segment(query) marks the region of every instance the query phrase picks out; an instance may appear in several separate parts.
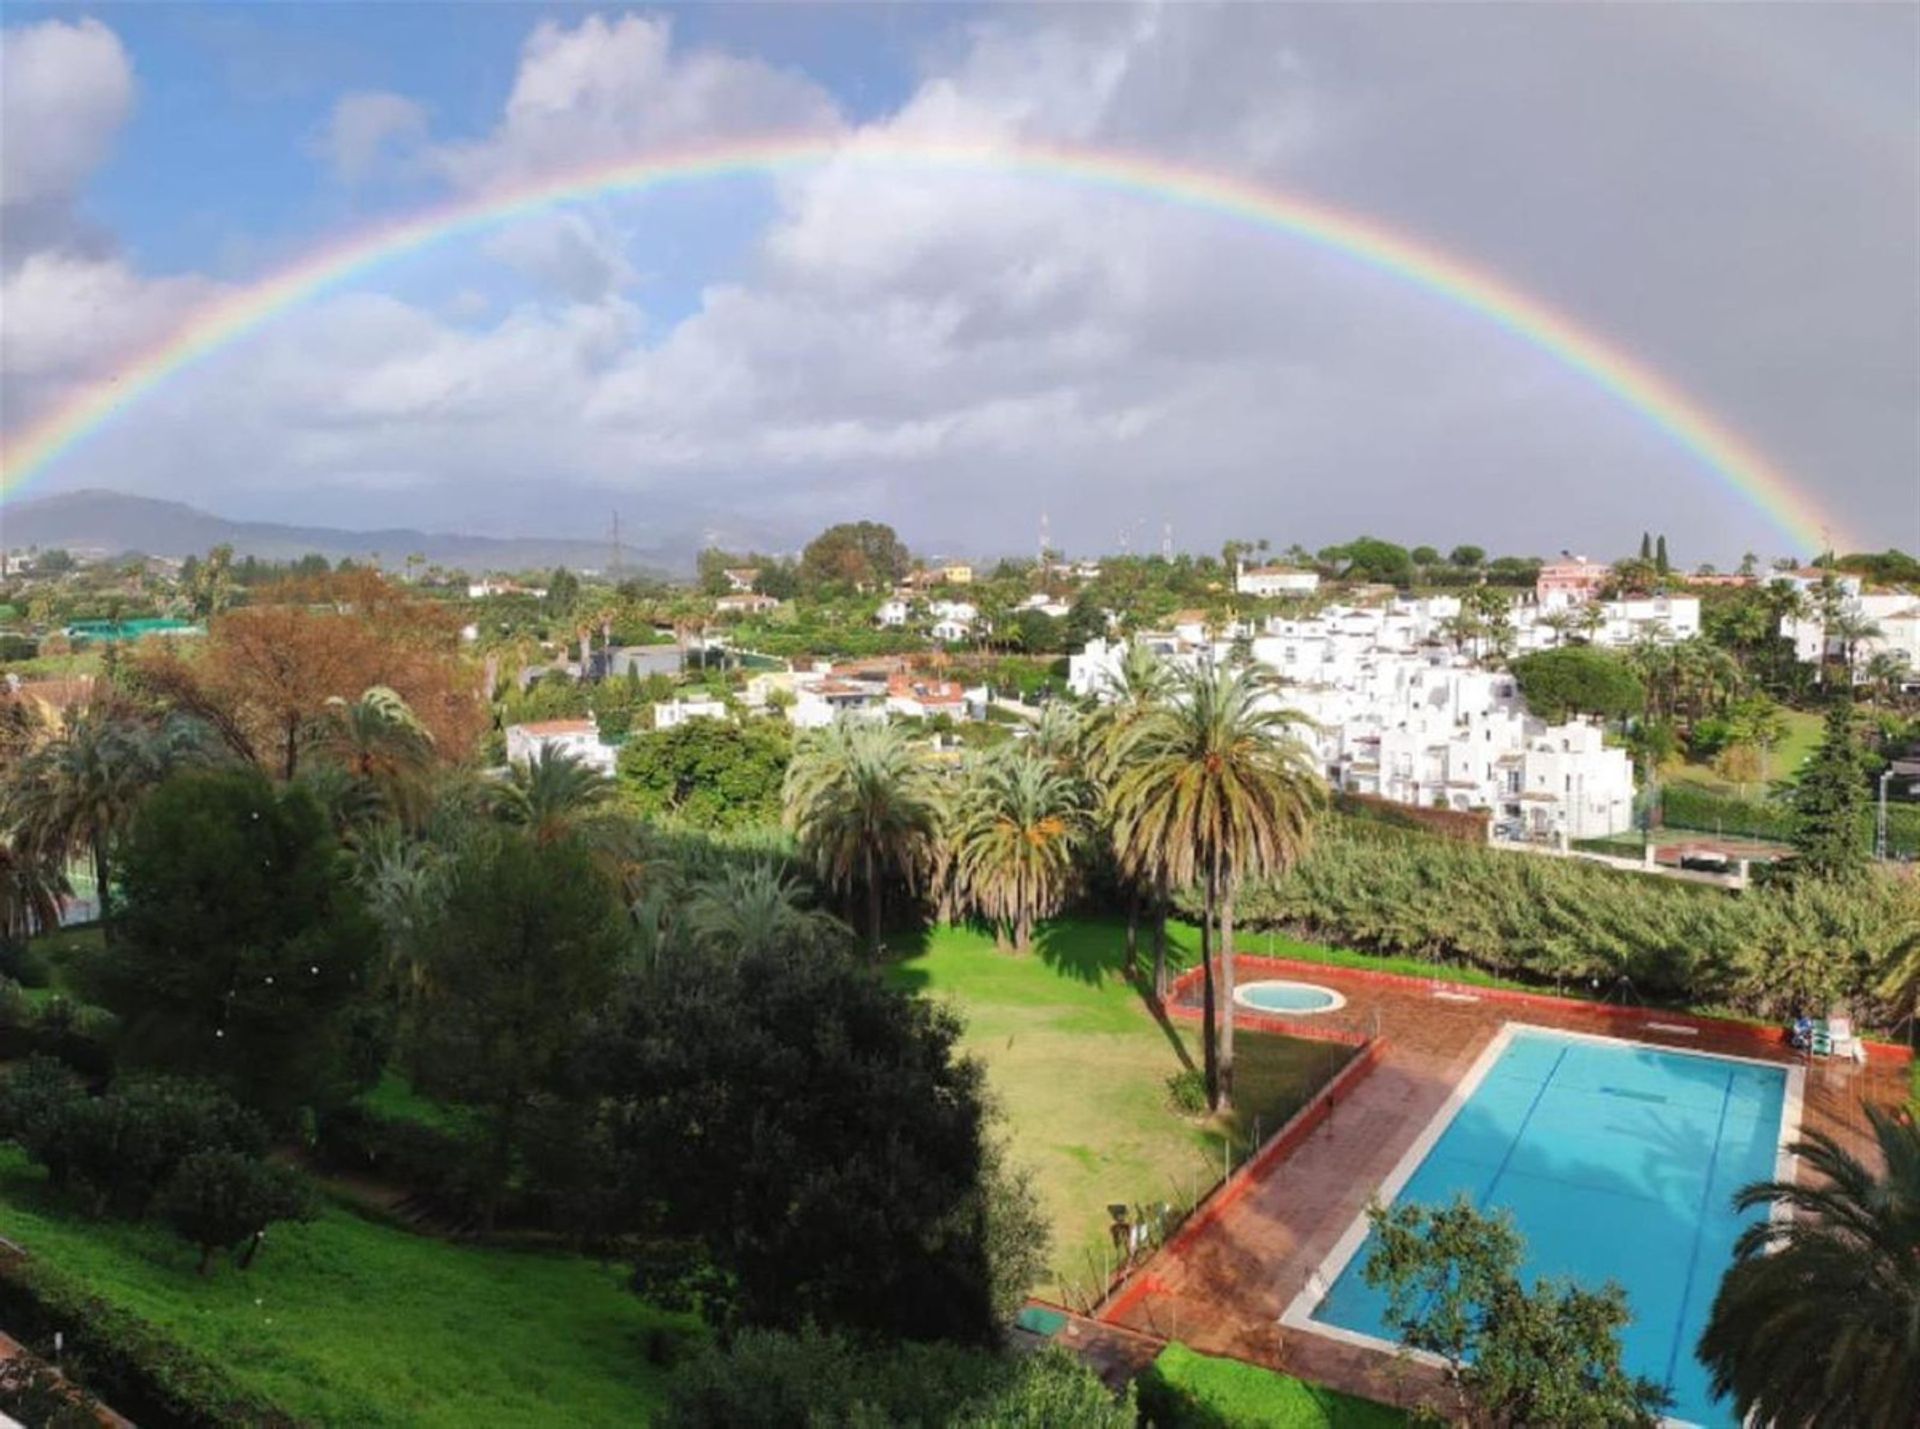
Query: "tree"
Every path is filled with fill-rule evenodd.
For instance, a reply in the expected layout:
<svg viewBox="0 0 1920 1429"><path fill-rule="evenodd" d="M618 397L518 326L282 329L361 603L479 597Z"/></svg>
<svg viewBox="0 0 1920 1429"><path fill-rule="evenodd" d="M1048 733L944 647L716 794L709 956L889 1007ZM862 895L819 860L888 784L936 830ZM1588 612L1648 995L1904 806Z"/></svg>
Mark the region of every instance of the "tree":
<svg viewBox="0 0 1920 1429"><path fill-rule="evenodd" d="M214 547L203 561L190 557L183 565L180 578L180 588L192 615L203 622L225 612L235 599L237 588L232 569L233 551L230 545L222 544Z"/></svg>
<svg viewBox="0 0 1920 1429"><path fill-rule="evenodd" d="M839 947L850 939L850 930L839 919L810 905L810 894L798 879L782 872L774 863L763 861L744 866L729 866L695 885L685 907L685 927L695 946L708 956L732 956L746 951L758 952L793 946L808 948Z"/></svg>
<svg viewBox="0 0 1920 1429"><path fill-rule="evenodd" d="M961 1026L950 1011L893 987L844 955L792 946L742 952L689 977L669 968L633 976L585 1041L580 1075L602 1100L609 1174L629 1225L695 1245L720 1282L703 1304L710 1317L747 1325L855 1330L881 1337L989 1343L1041 1267L1046 1236L1030 1196L1001 1172L989 1141L982 1068L957 1052Z"/></svg>
<svg viewBox="0 0 1920 1429"><path fill-rule="evenodd" d="M1654 567L1657 574L1663 577L1667 576L1671 571L1666 538L1663 532L1658 536L1653 557Z"/></svg>
<svg viewBox="0 0 1920 1429"><path fill-rule="evenodd" d="M247 1269L272 1223L311 1219L315 1213L305 1181L296 1171L231 1151L199 1151L181 1161L159 1193L154 1212L173 1231L201 1251L198 1273L204 1276L216 1251L248 1245L239 1267Z"/></svg>
<svg viewBox="0 0 1920 1429"><path fill-rule="evenodd" d="M387 686L373 686L353 700L338 696L328 699L315 739L319 749L385 813L410 824L418 815L425 792L425 778L434 757L434 738L401 696Z"/></svg>
<svg viewBox="0 0 1920 1429"><path fill-rule="evenodd" d="M60 865L76 857L90 858L103 921L112 918L113 850L151 789L171 768L198 756L196 744L179 729L158 735L112 713L90 710L71 720L24 759L6 781L0 821L10 824L29 863Z"/></svg>
<svg viewBox="0 0 1920 1429"><path fill-rule="evenodd" d="M1409 584L1413 573L1413 562L1406 548L1377 538L1363 536L1342 546L1329 547L1319 553L1322 562L1340 567L1340 574L1349 580L1387 582L1399 585Z"/></svg>
<svg viewBox="0 0 1920 1429"><path fill-rule="evenodd" d="M1039 753L1012 749L987 755L972 766L960 797L951 833L957 877L970 903L994 925L997 942L1011 929L1015 951L1029 951L1034 922L1058 911L1074 881L1076 854L1090 826L1087 792L1081 782Z"/></svg>
<svg viewBox="0 0 1920 1429"><path fill-rule="evenodd" d="M1734 1199L1742 1212L1764 1208L1774 1214L1750 1224L1737 1244L1735 1262L1722 1281L1698 1349L1717 1394L1730 1395L1741 1422L1896 1429L1911 1425L1920 1396L1920 1169L1920 1129L1911 1113L1867 1106L1882 1168L1877 1171L1825 1132L1812 1132L1791 1149L1802 1161L1798 1180L1749 1184Z"/></svg>
<svg viewBox="0 0 1920 1429"><path fill-rule="evenodd" d="M648 817L668 816L693 827L716 829L761 825L778 820L781 788L792 750L783 721L759 720L740 725L730 720L695 718L668 729L636 734L629 739L619 756L619 788L630 804Z"/></svg>
<svg viewBox="0 0 1920 1429"><path fill-rule="evenodd" d="M869 521L833 525L807 545L801 556L802 579L812 586L868 586L899 581L909 569L910 554L890 525Z"/></svg>
<svg viewBox="0 0 1920 1429"><path fill-rule="evenodd" d="M1102 679L1101 702L1082 724L1081 737L1085 766L1099 798L1102 833L1118 866L1125 868L1114 841L1115 811L1112 795L1139 719L1168 700L1174 690L1174 672L1145 642L1129 642L1115 673ZM1157 878L1134 879L1128 904L1126 947L1128 971L1133 971L1137 949L1138 926L1142 902L1152 899L1154 929L1154 996L1163 999L1167 989L1165 909L1167 889Z"/></svg>
<svg viewBox="0 0 1920 1429"><path fill-rule="evenodd" d="M1512 662L1511 669L1531 712L1550 722L1558 722L1578 713L1609 719L1622 719L1640 712L1646 707L1646 693L1637 676L1616 656L1591 646L1569 646L1533 653Z"/></svg>
<svg viewBox="0 0 1920 1429"><path fill-rule="evenodd" d="M1631 1319L1623 1289L1610 1282L1597 1292L1544 1276L1529 1290L1519 1278L1524 1242L1506 1214L1484 1215L1462 1196L1444 1207L1374 1205L1368 1210L1376 1242L1362 1273L1368 1286L1388 1292L1387 1322L1405 1346L1442 1357L1475 1425L1558 1425L1566 1429L1611 1429L1628 1424L1653 1429L1668 1398L1660 1384L1629 1375L1622 1364L1619 1333Z"/></svg>
<svg viewBox="0 0 1920 1429"><path fill-rule="evenodd" d="M1465 569L1477 568L1486 560L1486 553L1483 548L1473 545L1460 545L1453 548L1447 557L1449 564Z"/></svg>
<svg viewBox="0 0 1920 1429"><path fill-rule="evenodd" d="M548 578L543 607L547 614L560 619L565 619L573 615L581 595L581 584L577 576L563 566L555 569Z"/></svg>
<svg viewBox="0 0 1920 1429"><path fill-rule="evenodd" d="M554 844L593 829L608 817L616 788L612 780L568 751L544 744L530 760L515 762L497 793L494 810L502 822L523 829L535 843Z"/></svg>
<svg viewBox="0 0 1920 1429"><path fill-rule="evenodd" d="M1409 556L1415 566L1423 568L1434 566L1440 564L1441 560L1440 554L1436 548L1430 545L1423 545L1413 548Z"/></svg>
<svg viewBox="0 0 1920 1429"><path fill-rule="evenodd" d="M1654 558L1654 551L1650 532L1643 531L1638 550L1638 560L1642 563L1652 564Z"/></svg>
<svg viewBox="0 0 1920 1429"><path fill-rule="evenodd" d="M1304 850L1323 792L1313 758L1295 732L1305 719L1273 701L1277 683L1263 667L1222 671L1204 667L1178 677L1172 699L1146 713L1133 728L1113 790L1114 839L1123 869L1179 887L1202 887L1205 1032L1209 1098L1217 1111L1231 1106L1233 1075L1233 910L1235 895L1244 880L1275 875L1290 866ZM1217 915L1222 983L1216 998L1206 931Z"/></svg>
<svg viewBox="0 0 1920 1429"><path fill-rule="evenodd" d="M902 728L890 724L855 721L844 717L823 729L812 731L797 744L783 787L783 818L822 880L831 888L846 892L859 885L865 892L870 951L880 953L884 883L891 876L912 886L930 860L941 815L939 792L932 773Z"/></svg>
<svg viewBox="0 0 1920 1429"><path fill-rule="evenodd" d="M70 889L59 859L21 839L17 833L0 833L0 947L21 942L59 925L62 901Z"/></svg>
<svg viewBox="0 0 1920 1429"><path fill-rule="evenodd" d="M177 774L154 792L131 825L124 860L125 909L106 948L86 974L94 1000L121 1018L121 1051L130 1062L208 1077L245 1103L279 1115L345 1097L375 1072L349 1056L349 1012L363 990L366 965L379 933L344 874L336 843L313 799L298 786L276 791L257 771Z"/></svg>
<svg viewBox="0 0 1920 1429"><path fill-rule="evenodd" d="M1818 878L1839 878L1861 871L1868 857L1860 831L1867 798L1864 759L1853 728L1853 710L1848 699L1835 699L1826 710L1822 741L1799 773L1793 792L1795 868Z"/></svg>

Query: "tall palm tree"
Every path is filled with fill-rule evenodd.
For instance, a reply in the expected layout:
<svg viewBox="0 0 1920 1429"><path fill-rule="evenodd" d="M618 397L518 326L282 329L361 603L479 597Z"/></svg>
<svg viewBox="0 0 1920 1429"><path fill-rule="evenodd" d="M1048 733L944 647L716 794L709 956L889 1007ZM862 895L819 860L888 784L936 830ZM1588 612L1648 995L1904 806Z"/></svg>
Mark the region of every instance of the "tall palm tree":
<svg viewBox="0 0 1920 1429"><path fill-rule="evenodd" d="M409 825L418 820L426 790L424 779L434 756L434 739L402 696L384 685L369 688L356 700L330 698L315 734L316 743L348 776L373 791L380 805Z"/></svg>
<svg viewBox="0 0 1920 1429"><path fill-rule="evenodd" d="M91 860L102 919L110 917L111 850L151 787L177 764L196 757L197 745L181 724L170 733L156 734L104 711L88 711L72 720L18 765L5 790L5 817L24 846L59 864L81 856Z"/></svg>
<svg viewBox="0 0 1920 1429"><path fill-rule="evenodd" d="M59 925L62 898L70 891L59 860L52 858L13 835L0 836L0 943L20 942Z"/></svg>
<svg viewBox="0 0 1920 1429"><path fill-rule="evenodd" d="M552 746L542 746L532 759L513 764L496 797L495 813L503 822L525 828L537 843L551 844L576 833L594 834L610 813L615 787L610 779L572 754Z"/></svg>
<svg viewBox="0 0 1920 1429"><path fill-rule="evenodd" d="M846 925L826 911L810 906L810 893L799 880L785 873L771 860L743 866L730 866L695 885L685 905L684 923L696 946L706 953L735 956L781 948L812 948L840 945L852 935Z"/></svg>
<svg viewBox="0 0 1920 1429"><path fill-rule="evenodd" d="M1174 690L1175 672L1149 645L1138 641L1128 643L1118 667L1101 678L1097 692L1102 702L1081 724L1082 764L1099 795L1102 824L1109 848L1113 848L1113 812L1110 793L1120 771L1135 724L1148 712L1164 704ZM1129 975L1136 967L1139 922L1143 903L1150 902L1153 914L1154 960L1153 986L1155 998L1164 998L1167 986L1166 889L1156 881L1143 885L1135 878L1128 902L1126 964ZM1115 863L1121 863L1115 848Z"/></svg>
<svg viewBox="0 0 1920 1429"><path fill-rule="evenodd" d="M1735 1198L1742 1211L1764 1207L1791 1210L1792 1218L1763 1220L1749 1227L1736 1246L1736 1262L1722 1281L1697 1352L1711 1372L1716 1393L1730 1395L1740 1419L1754 1423L1856 1429L1910 1429L1920 1400L1920 1131L1912 1112L1867 1108L1884 1171L1880 1176L1825 1133L1814 1132L1791 1149L1802 1158L1802 1180L1749 1184Z"/></svg>
<svg viewBox="0 0 1920 1429"><path fill-rule="evenodd" d="M1090 827L1089 798L1082 782L1033 750L1019 750L992 755L974 764L960 796L951 838L959 883L976 909L994 924L997 940L1010 928L1016 952L1029 950L1034 922L1059 910L1075 878L1075 856Z"/></svg>
<svg viewBox="0 0 1920 1429"><path fill-rule="evenodd" d="M843 718L806 736L796 746L783 787L783 819L826 884L841 892L859 885L865 890L869 944L876 956L880 951L884 881L891 875L913 885L931 859L941 818L941 795L934 772L899 726Z"/></svg>
<svg viewBox="0 0 1920 1429"><path fill-rule="evenodd" d="M1124 868L1164 879L1171 886L1202 888L1205 1046L1210 1098L1217 1110L1231 1106L1233 1071L1233 908L1236 893L1246 879L1273 875L1294 863L1306 845L1323 790L1312 755L1296 734L1306 719L1277 703L1278 681L1265 667L1221 671L1204 666L1181 676L1170 702L1147 713L1134 728L1111 796L1115 813L1114 836ZM1222 959L1218 997L1208 943L1216 918Z"/></svg>

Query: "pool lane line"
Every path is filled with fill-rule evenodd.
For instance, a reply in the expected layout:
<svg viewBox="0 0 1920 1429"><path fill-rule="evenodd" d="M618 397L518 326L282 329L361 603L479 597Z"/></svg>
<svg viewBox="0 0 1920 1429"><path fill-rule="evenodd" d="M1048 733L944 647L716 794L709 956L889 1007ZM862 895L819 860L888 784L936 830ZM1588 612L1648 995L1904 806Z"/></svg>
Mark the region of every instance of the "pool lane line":
<svg viewBox="0 0 1920 1429"><path fill-rule="evenodd" d="M1706 1170L1705 1181L1696 1214L1696 1219L1679 1308L1673 1331L1664 1383L1668 1393L1672 1392L1688 1309L1694 1284L1708 1205L1712 1197L1713 1181L1733 1092L1735 1069L1729 1068L1715 1137Z"/></svg>
<svg viewBox="0 0 1920 1429"><path fill-rule="evenodd" d="M1520 1125L1514 1134L1491 1180L1479 1199L1482 1209L1487 1208L1493 1195L1548 1088L1573 1047L1569 1045L1562 1047L1552 1067L1541 1083Z"/></svg>

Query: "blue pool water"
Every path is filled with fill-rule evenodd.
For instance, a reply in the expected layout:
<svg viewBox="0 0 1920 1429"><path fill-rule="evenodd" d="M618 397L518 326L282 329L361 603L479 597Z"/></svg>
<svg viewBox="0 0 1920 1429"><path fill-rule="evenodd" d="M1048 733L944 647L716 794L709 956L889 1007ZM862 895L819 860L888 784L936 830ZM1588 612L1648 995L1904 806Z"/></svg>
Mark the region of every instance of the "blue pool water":
<svg viewBox="0 0 1920 1429"><path fill-rule="evenodd" d="M1394 1199L1438 1204L1464 1192L1478 1205L1509 1210L1526 1239L1530 1273L1572 1276L1593 1288L1611 1277L1626 1289L1633 1320L1623 1334L1626 1367L1666 1385L1674 1397L1670 1416L1717 1429L1734 1429L1733 1413L1710 1398L1707 1374L1692 1354L1739 1233L1764 1212L1735 1215L1730 1199L1740 1186L1774 1176L1786 1089L1785 1068L1520 1030ZM1313 1318L1383 1338L1384 1295L1363 1284L1370 1238L1337 1279Z"/></svg>
<svg viewBox="0 0 1920 1429"><path fill-rule="evenodd" d="M1338 1005L1342 1001L1338 995L1327 989L1307 984L1278 981L1266 981L1248 984L1237 990L1236 1000L1257 1009L1278 1012L1314 1012L1325 1011Z"/></svg>

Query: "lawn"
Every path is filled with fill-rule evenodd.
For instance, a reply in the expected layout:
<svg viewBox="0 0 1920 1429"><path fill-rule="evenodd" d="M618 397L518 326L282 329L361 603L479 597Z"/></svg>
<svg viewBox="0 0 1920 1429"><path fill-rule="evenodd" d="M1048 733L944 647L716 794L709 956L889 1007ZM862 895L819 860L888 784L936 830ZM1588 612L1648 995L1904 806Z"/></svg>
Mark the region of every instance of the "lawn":
<svg viewBox="0 0 1920 1429"><path fill-rule="evenodd" d="M1802 710L1782 709L1787 731L1767 757L1767 781L1756 781L1744 785L1725 779L1707 763L1686 763L1662 772L1661 778L1671 781L1695 784L1718 796L1757 799L1765 796L1768 782L1791 777L1815 750L1822 736L1823 721L1819 714Z"/></svg>
<svg viewBox="0 0 1920 1429"><path fill-rule="evenodd" d="M1201 1058L1197 1028L1185 1022L1161 1023L1150 1013L1138 990L1122 976L1123 928L1117 923L1069 920L1043 928L1032 953L1022 956L996 950L990 937L968 928L938 928L893 968L899 983L950 1001L966 1022L965 1047L986 1064L990 1086L1006 1118L1015 1163L1029 1169L1054 1234L1052 1283L1038 1288L1055 1296L1097 1280L1110 1203L1190 1202L1220 1175L1226 1135L1244 1145L1256 1113L1264 1136L1343 1062L1349 1049L1322 1043L1244 1033L1237 1038L1241 1115L1225 1127L1203 1125L1170 1109L1167 1078ZM1190 959L1191 930L1174 929L1175 944Z"/></svg>
<svg viewBox="0 0 1920 1429"><path fill-rule="evenodd" d="M1208 1429L1216 1425L1231 1425L1238 1429L1397 1429L1408 1422L1402 1411L1235 1360L1202 1355L1176 1342L1161 1352L1140 1383L1141 1402L1157 1423L1184 1429Z"/></svg>
<svg viewBox="0 0 1920 1429"><path fill-rule="evenodd" d="M90 1292L149 1321L297 1419L326 1424L455 1426L532 1424L627 1425L643 1421L659 1403L665 1371L648 1361L648 1331L690 1323L658 1311L622 1289L620 1270L580 1258L456 1246L391 1229L331 1207L313 1224L276 1228L253 1268L243 1273L223 1264L203 1280L194 1274L195 1251L153 1226L79 1221L46 1192L41 1174L12 1149L0 1151L0 1221L7 1235Z"/></svg>

